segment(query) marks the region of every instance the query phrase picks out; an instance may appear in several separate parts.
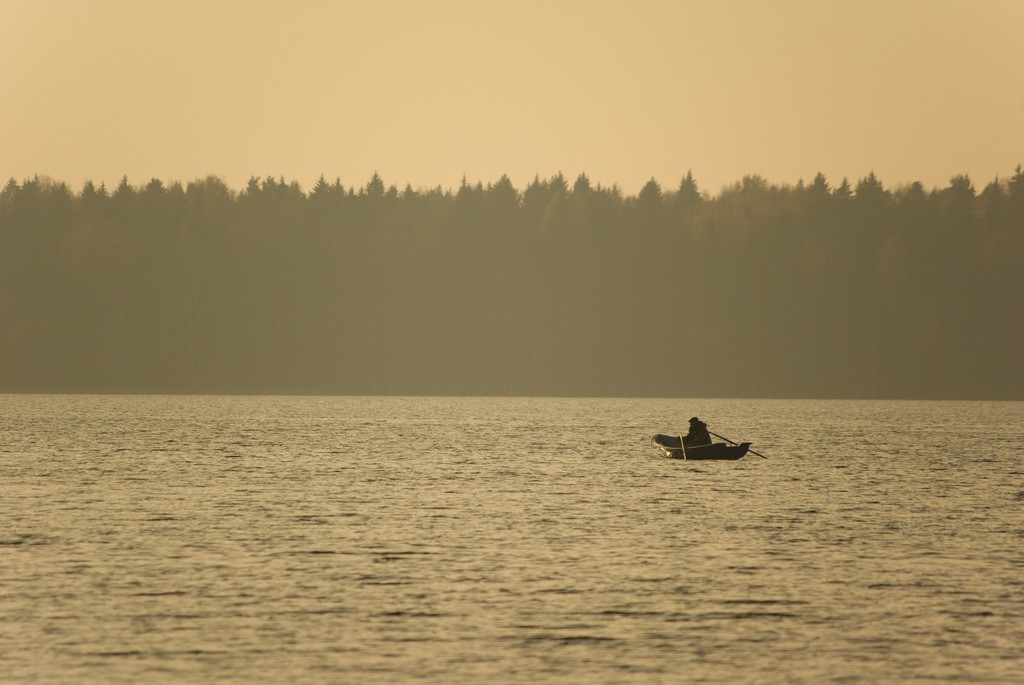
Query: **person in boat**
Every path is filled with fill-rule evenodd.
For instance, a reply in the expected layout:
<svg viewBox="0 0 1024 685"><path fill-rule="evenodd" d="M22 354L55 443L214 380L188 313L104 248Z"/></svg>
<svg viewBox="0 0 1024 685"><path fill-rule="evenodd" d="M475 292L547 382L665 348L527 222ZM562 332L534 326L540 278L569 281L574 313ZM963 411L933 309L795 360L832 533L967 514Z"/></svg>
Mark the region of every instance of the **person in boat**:
<svg viewBox="0 0 1024 685"><path fill-rule="evenodd" d="M689 448L713 444L710 436L707 425L697 417L692 417L689 421L689 432L682 438L684 447Z"/></svg>

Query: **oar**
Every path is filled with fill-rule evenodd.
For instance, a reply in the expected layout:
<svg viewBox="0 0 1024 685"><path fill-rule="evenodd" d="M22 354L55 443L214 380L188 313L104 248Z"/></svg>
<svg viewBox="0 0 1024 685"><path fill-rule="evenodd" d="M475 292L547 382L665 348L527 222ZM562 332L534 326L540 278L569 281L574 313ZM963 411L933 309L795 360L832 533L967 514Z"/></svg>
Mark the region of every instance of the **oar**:
<svg viewBox="0 0 1024 685"><path fill-rule="evenodd" d="M710 435L717 437L730 443L734 445L738 445L740 444L726 437L717 434L710 431L708 431ZM764 459L768 459L769 458L749 448L749 445L747 450L751 453Z"/></svg>

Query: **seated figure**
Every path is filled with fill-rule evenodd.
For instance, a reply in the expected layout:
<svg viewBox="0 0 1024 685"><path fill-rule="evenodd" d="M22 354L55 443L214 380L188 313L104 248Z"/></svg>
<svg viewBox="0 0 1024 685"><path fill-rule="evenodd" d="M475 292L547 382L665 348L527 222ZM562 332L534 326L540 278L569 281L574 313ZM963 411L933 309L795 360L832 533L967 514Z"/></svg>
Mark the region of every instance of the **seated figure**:
<svg viewBox="0 0 1024 685"><path fill-rule="evenodd" d="M689 421L689 431L682 439L684 447L689 448L713 444L706 424L696 417L692 417Z"/></svg>

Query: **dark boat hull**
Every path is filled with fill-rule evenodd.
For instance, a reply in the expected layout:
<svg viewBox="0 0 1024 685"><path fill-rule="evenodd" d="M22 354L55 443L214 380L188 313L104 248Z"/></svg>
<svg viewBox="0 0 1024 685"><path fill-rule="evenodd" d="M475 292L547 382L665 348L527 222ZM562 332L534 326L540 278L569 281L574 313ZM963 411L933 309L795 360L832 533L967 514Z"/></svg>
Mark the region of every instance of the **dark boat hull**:
<svg viewBox="0 0 1024 685"><path fill-rule="evenodd" d="M679 436L673 436L658 434L652 438L652 445L661 450L666 458L693 460L738 460L747 454L751 443L741 443L737 445L731 445L724 443L715 443L708 445L683 449L681 445L681 440Z"/></svg>

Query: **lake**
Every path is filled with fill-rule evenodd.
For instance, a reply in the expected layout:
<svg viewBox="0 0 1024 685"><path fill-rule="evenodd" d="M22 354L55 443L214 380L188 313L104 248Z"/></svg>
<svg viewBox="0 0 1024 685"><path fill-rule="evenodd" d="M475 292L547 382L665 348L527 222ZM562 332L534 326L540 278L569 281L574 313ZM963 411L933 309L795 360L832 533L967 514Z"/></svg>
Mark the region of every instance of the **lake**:
<svg viewBox="0 0 1024 685"><path fill-rule="evenodd" d="M4 683L903 683L914 682L1019 683L1024 672L1024 403L606 399L0 395L0 672ZM733 463L664 460L648 443L652 434L682 431L693 414L727 438L750 441L759 453Z"/></svg>

